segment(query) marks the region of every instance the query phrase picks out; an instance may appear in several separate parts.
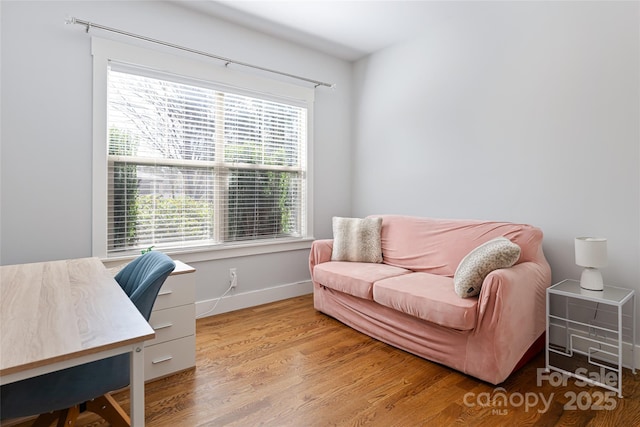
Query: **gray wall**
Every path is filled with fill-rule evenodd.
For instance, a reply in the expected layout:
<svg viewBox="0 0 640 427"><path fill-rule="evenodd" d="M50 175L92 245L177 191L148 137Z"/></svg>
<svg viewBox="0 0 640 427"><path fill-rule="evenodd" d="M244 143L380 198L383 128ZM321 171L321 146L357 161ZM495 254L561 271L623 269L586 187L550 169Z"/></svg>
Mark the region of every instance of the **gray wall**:
<svg viewBox="0 0 640 427"><path fill-rule="evenodd" d="M386 49L358 62L354 73L355 112L353 156L353 214L397 213L450 218L472 218L523 222L540 226L545 234L544 249L552 267L554 281L578 277L581 269L574 264L573 237L588 235L608 237L609 266L602 271L606 283L640 290L640 142L640 11L638 2L452 2L448 8L439 9L443 19L413 39Z"/></svg>
<svg viewBox="0 0 640 427"><path fill-rule="evenodd" d="M331 216L335 211L348 212L350 208L350 181L351 64L341 60L168 3L147 1L133 2L116 1L108 2L4 1L0 3L1 25L1 142L0 265L91 256L92 104L92 59L90 53L90 38L81 26L64 24L65 17L71 16L262 66L337 84L337 89L316 89L314 142L315 174L314 221L316 236L331 236ZM272 254L193 263L197 270L197 301L219 297L228 285L228 267L238 267L239 284L236 294L249 293L309 280L307 263L308 249ZM92 34L112 39L108 33L92 30Z"/></svg>
<svg viewBox="0 0 640 427"><path fill-rule="evenodd" d="M578 277L580 269L573 262L573 238L583 234L609 237L610 266L602 271L607 282L640 290L640 118L640 14L638 2L452 2L436 10L442 15L422 35L353 64L170 4L158 2L18 2L1 1L1 76L0 265L91 255L91 61L88 38L81 27L64 25L64 16L73 16L237 59L337 83L337 90L316 90L314 223L316 237L331 237L331 216L397 213L441 217L507 220L535 224L545 231L545 250L556 280ZM221 295L226 287L229 266L239 268L240 291L255 292L308 279L305 250L197 263L197 300L204 301Z"/></svg>

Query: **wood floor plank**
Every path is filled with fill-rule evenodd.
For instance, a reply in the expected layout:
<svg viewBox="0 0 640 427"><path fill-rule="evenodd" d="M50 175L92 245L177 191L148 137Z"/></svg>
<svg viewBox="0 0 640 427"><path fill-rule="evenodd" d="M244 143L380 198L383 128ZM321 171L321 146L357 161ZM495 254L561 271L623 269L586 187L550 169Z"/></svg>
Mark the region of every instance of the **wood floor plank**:
<svg viewBox="0 0 640 427"><path fill-rule="evenodd" d="M146 384L146 423L147 427L250 426L296 427L351 426L411 427L426 426L633 426L640 425L640 379L625 368L623 383L624 399L616 398L613 410L572 410L568 405L571 393L585 392L590 398L603 389L595 387L578 387L571 378L566 385L553 387L547 382L537 386L537 369L545 367L542 353L498 387L412 355L372 339L313 309L312 295L308 295L197 320L196 368ZM540 395L552 400L547 409L540 403L529 408L517 403L504 406L481 404L480 396L492 396L501 391L511 397ZM83 427L101 427L107 424L94 415L82 413L79 425ZM129 412L129 392L119 392L114 397ZM13 425L25 427L31 424L24 422Z"/></svg>

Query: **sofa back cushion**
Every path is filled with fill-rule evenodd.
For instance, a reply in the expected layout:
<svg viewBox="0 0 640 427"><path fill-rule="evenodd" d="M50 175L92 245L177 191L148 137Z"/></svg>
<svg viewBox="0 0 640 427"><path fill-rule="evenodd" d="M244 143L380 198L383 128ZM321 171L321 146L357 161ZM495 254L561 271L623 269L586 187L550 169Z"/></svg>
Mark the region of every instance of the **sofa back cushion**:
<svg viewBox="0 0 640 427"><path fill-rule="evenodd" d="M440 219L393 215L376 215L382 218L381 243L384 263L390 265L416 271L452 277L462 259L476 247L494 238L504 236L521 247L521 256L515 264L526 261L537 261L543 257L541 247L543 235L541 229L525 224L472 220Z"/></svg>

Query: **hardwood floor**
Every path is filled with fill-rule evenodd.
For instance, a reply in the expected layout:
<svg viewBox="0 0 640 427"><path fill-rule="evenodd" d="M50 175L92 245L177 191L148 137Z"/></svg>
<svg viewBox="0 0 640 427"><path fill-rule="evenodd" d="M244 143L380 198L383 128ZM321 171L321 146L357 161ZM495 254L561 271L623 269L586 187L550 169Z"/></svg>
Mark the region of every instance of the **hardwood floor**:
<svg viewBox="0 0 640 427"><path fill-rule="evenodd" d="M537 370L545 365L542 353L501 385L504 390L394 348L365 336L314 310L311 295L197 320L197 368L149 383L146 387L146 423L147 427L180 426L436 426L460 425L465 426L640 426L640 375L625 369L623 380L624 398L603 399L604 390L596 387L580 387L570 378L564 386L552 387L547 380L536 386ZM103 421L90 414L82 415L83 426L101 426ZM502 391L507 397L506 407L491 403L488 398ZM114 394L125 409L129 410L128 391ZM597 402L612 409L577 409ZM541 398L550 402L547 408Z"/></svg>

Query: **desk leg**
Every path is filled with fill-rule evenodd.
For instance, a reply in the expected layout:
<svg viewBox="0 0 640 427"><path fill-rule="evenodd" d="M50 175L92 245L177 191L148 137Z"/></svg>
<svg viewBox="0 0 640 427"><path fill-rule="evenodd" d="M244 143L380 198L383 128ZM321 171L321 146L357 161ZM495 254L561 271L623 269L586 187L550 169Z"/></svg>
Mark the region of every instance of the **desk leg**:
<svg viewBox="0 0 640 427"><path fill-rule="evenodd" d="M132 355L130 359L130 379L131 419L132 427L139 427L144 426L145 421L145 417L144 413L145 409L144 380L144 348L142 344L138 344L133 347Z"/></svg>

